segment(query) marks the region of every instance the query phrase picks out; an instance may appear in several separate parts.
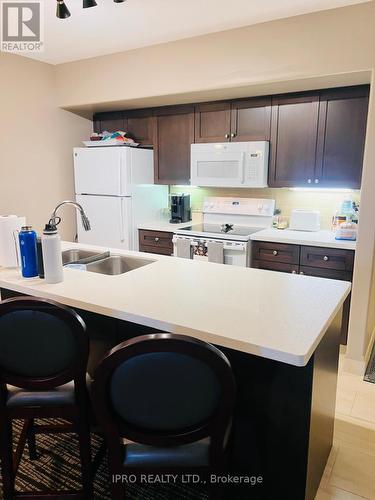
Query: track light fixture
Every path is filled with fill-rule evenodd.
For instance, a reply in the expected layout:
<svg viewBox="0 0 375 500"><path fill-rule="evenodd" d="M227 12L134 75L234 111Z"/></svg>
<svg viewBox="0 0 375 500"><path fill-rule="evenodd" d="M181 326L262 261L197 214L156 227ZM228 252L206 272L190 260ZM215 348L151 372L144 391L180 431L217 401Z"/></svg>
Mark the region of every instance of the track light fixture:
<svg viewBox="0 0 375 500"><path fill-rule="evenodd" d="M60 19L64 19L69 17L71 16L70 12L67 7L63 0L57 0L56 17Z"/></svg>
<svg viewBox="0 0 375 500"><path fill-rule="evenodd" d="M63 0L57 0L56 17L60 19L64 19L69 17L72 15L71 14ZM83 7L84 9L92 7L94 7L97 5L96 0L83 0ZM115 4L116 3L122 3L126 1L127 0L113 0Z"/></svg>
<svg viewBox="0 0 375 500"><path fill-rule="evenodd" d="M83 0L83 7L84 9L87 8L93 7L97 5L96 1L94 0Z"/></svg>

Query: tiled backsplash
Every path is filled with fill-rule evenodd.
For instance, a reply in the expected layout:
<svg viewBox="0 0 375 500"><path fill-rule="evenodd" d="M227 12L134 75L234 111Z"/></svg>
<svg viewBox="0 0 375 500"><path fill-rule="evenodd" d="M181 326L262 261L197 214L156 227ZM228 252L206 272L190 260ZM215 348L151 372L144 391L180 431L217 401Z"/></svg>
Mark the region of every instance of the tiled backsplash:
<svg viewBox="0 0 375 500"><path fill-rule="evenodd" d="M313 192L309 191L293 191L287 188L280 188L274 189L270 188L260 189L212 188L202 188L183 186L170 186L171 193L178 193L182 192L191 194L192 211L201 211L202 207L203 199L208 196L267 198L275 199L277 208L281 209L283 216L289 216L292 209L296 208L305 209L315 209L320 211L321 217L321 229L330 229L333 216L343 200L348 199L359 202L360 194L360 190L354 190L350 192L322 191Z"/></svg>

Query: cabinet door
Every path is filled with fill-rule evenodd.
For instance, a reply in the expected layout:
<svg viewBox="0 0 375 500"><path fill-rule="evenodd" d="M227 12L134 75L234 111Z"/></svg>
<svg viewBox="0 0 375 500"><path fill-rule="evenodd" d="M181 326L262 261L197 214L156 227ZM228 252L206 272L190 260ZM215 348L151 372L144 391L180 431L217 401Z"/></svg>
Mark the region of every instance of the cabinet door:
<svg viewBox="0 0 375 500"><path fill-rule="evenodd" d="M251 251L252 259L255 260L265 262L271 262L295 264L298 268L300 256L300 245L280 243L253 241L251 247Z"/></svg>
<svg viewBox="0 0 375 500"><path fill-rule="evenodd" d="M155 183L160 184L189 184L190 180L190 153L191 145L194 140L194 107L175 107L177 108L160 110L156 112L155 123L154 157L155 177Z"/></svg>
<svg viewBox="0 0 375 500"><path fill-rule="evenodd" d="M253 259L251 267L266 270L282 272L296 274L298 274L299 270L298 264L292 264L280 262L272 262Z"/></svg>
<svg viewBox="0 0 375 500"><path fill-rule="evenodd" d="M126 114L127 118L127 131L130 136L138 143L144 146L153 145L154 137L154 133L155 121L151 110L147 110L143 111L127 112Z"/></svg>
<svg viewBox="0 0 375 500"><path fill-rule="evenodd" d="M368 85L345 89L335 89L331 91L326 91L321 94L319 117L319 128L317 154L317 160L316 179L320 185L327 186L349 188L360 188L366 131L368 104Z"/></svg>
<svg viewBox="0 0 375 500"><path fill-rule="evenodd" d="M115 132L119 130L126 131L127 125L127 121L124 116L123 112L110 112L106 113L99 113L94 116L94 131L99 133L106 131L111 132Z"/></svg>
<svg viewBox="0 0 375 500"><path fill-rule="evenodd" d="M274 97L272 103L271 132L271 154L269 178L269 186L276 187L308 186L313 184L315 171L319 100L318 94Z"/></svg>
<svg viewBox="0 0 375 500"><path fill-rule="evenodd" d="M264 98L257 98L231 102L231 142L242 141L251 141L270 140L271 112L271 97Z"/></svg>
<svg viewBox="0 0 375 500"><path fill-rule="evenodd" d="M201 104L195 107L195 143L218 142L230 141L230 123L231 117L230 106L230 102Z"/></svg>
<svg viewBox="0 0 375 500"><path fill-rule="evenodd" d="M341 271L352 272L354 264L354 250L348 250L340 249L309 246L301 246L301 258L300 262L301 266L306 266L323 269Z"/></svg>
<svg viewBox="0 0 375 500"><path fill-rule="evenodd" d="M172 240L173 236L173 233L161 231L139 230L139 248L141 252L158 253L156 254L173 255L173 244Z"/></svg>

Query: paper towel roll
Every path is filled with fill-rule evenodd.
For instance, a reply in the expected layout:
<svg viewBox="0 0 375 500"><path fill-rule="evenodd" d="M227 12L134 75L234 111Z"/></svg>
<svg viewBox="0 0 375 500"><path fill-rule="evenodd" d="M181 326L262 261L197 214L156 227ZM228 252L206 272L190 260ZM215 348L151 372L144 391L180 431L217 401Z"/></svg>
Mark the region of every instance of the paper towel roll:
<svg viewBox="0 0 375 500"><path fill-rule="evenodd" d="M15 215L0 215L0 266L5 267L17 267L17 260L16 247L13 233L16 230L20 230L20 228L26 224L25 217L19 217Z"/></svg>

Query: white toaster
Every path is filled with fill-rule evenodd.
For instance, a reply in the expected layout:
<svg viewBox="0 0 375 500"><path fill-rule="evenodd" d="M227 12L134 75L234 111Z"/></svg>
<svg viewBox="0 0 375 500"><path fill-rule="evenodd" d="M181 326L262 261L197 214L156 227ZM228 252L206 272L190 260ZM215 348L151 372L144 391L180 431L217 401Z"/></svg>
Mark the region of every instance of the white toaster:
<svg viewBox="0 0 375 500"><path fill-rule="evenodd" d="M316 210L294 209L291 213L289 227L291 230L308 231L320 231L320 212Z"/></svg>

